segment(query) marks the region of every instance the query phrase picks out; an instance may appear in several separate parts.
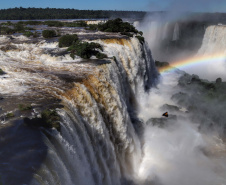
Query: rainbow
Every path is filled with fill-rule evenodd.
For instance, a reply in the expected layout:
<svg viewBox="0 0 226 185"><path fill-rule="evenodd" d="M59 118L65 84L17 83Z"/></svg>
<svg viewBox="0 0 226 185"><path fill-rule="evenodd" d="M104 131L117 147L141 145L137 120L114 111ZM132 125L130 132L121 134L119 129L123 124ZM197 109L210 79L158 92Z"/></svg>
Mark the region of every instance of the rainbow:
<svg viewBox="0 0 226 185"><path fill-rule="evenodd" d="M204 64L210 62L226 61L226 55L224 54L214 54L216 55L201 56L197 56L183 60L181 60L174 62L170 63L170 65L162 67L161 67L157 70L162 74L166 72L168 72L172 71L176 68L185 68L191 66L200 64Z"/></svg>

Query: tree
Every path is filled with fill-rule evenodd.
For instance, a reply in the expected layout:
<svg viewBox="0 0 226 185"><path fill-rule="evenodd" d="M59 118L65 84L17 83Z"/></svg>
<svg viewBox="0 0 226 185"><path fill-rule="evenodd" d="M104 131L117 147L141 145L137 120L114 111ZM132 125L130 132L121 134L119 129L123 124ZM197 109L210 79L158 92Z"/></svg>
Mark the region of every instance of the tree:
<svg viewBox="0 0 226 185"><path fill-rule="evenodd" d="M78 36L75 34L71 35L65 35L61 37L60 36L59 43L59 47L68 47L75 43L77 40L78 42Z"/></svg>
<svg viewBox="0 0 226 185"><path fill-rule="evenodd" d="M51 38L56 36L56 32L53 30L43 30L42 32L42 36L45 38Z"/></svg>

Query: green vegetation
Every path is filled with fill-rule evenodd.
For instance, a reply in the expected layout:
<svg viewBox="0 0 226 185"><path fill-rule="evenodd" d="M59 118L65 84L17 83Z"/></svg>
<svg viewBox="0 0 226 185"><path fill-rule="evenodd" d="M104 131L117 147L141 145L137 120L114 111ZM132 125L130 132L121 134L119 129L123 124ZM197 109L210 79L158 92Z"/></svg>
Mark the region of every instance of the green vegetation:
<svg viewBox="0 0 226 185"><path fill-rule="evenodd" d="M33 33L29 31L25 31L23 35L27 37L33 36Z"/></svg>
<svg viewBox="0 0 226 185"><path fill-rule="evenodd" d="M33 34L34 39L35 38L39 37L39 34L36 30Z"/></svg>
<svg viewBox="0 0 226 185"><path fill-rule="evenodd" d="M76 21L72 22L64 22L64 26L67 27L86 27L87 25L88 24L84 21Z"/></svg>
<svg viewBox="0 0 226 185"><path fill-rule="evenodd" d="M68 9L44 8L25 8L19 7L21 8L0 9L0 20L24 20L45 19L89 19L110 18L114 18L118 17L125 18L133 17L142 18L145 16L146 12L138 11L127 11L99 10L88 10ZM31 22L31 24L39 24L37 23Z"/></svg>
<svg viewBox="0 0 226 185"><path fill-rule="evenodd" d="M44 110L43 110L41 114L41 118L43 119L46 124L46 126L52 128L56 128L59 132L60 128L60 125L59 120L60 122L60 117L57 113L56 110L46 109Z"/></svg>
<svg viewBox="0 0 226 185"><path fill-rule="evenodd" d="M134 26L127 22L123 22L122 19L118 18L116 19L107 21L107 22L103 24L99 24L98 27L98 28L100 31L109 32L123 32L123 33L127 32L136 33L137 35L138 31Z"/></svg>
<svg viewBox="0 0 226 185"><path fill-rule="evenodd" d="M142 45L145 41L144 42L144 37L138 35L138 36L135 37L139 40L139 41Z"/></svg>
<svg viewBox="0 0 226 185"><path fill-rule="evenodd" d="M97 56L96 57L101 59L106 58L106 55L102 53L100 53L97 49L101 50L102 52L102 46L100 44L92 42L91 43L85 42L78 42L77 40L77 42L73 44L73 45L68 48L69 49L67 50L71 52L71 56L73 59L75 55L77 55L81 57L81 58L88 59L93 55Z"/></svg>
<svg viewBox="0 0 226 185"><path fill-rule="evenodd" d="M7 34L22 33L26 36L28 36L28 37L32 35L31 33L33 33L28 31L33 30L34 30L34 28L28 27L23 26L25 25L24 22L21 21L17 23L14 23L14 24L9 21L6 23L1 23L0 28L0 34Z"/></svg>
<svg viewBox="0 0 226 185"><path fill-rule="evenodd" d="M53 30L43 30L42 32L42 36L45 38L51 38L56 36L56 32Z"/></svg>
<svg viewBox="0 0 226 185"><path fill-rule="evenodd" d="M45 25L47 25L51 27L63 27L64 25L64 23L59 21L46 21L42 23Z"/></svg>
<svg viewBox="0 0 226 185"><path fill-rule="evenodd" d="M88 59L93 55L97 57L99 59L107 58L107 55L104 54L99 52L98 49L102 51L103 50L101 45L97 43L91 42L92 43L85 42L81 42L78 40L78 36L75 34L72 35L66 35L62 36L59 40L59 47L69 47L68 50L70 52L70 56L74 59L76 54L77 55L81 57L81 58Z"/></svg>
<svg viewBox="0 0 226 185"><path fill-rule="evenodd" d="M23 24L28 25L43 25L43 22L41 21L24 21Z"/></svg>
<svg viewBox="0 0 226 185"><path fill-rule="evenodd" d="M26 117L25 116L24 121L25 125L33 127L37 127L52 128L56 128L59 132L60 130L60 117L57 113L55 109L46 109L41 112L41 118L36 117L31 119Z"/></svg>
<svg viewBox="0 0 226 185"><path fill-rule="evenodd" d="M142 36L143 36L143 32L141 31L137 32Z"/></svg>
<svg viewBox="0 0 226 185"><path fill-rule="evenodd" d="M98 30L98 25L96 24L89 24L87 28L85 29L89 30L96 31Z"/></svg>
<svg viewBox="0 0 226 185"><path fill-rule="evenodd" d="M10 26L14 24L10 21L5 22L7 23L4 22L0 24L0 25L5 26Z"/></svg>
<svg viewBox="0 0 226 185"><path fill-rule="evenodd" d="M0 34L14 34L15 32L15 30L11 28L3 26L0 28Z"/></svg>
<svg viewBox="0 0 226 185"><path fill-rule="evenodd" d="M0 67L0 75L4 75L5 73Z"/></svg>
<svg viewBox="0 0 226 185"><path fill-rule="evenodd" d="M6 118L11 118L15 116L12 112L10 112L6 114Z"/></svg>
<svg viewBox="0 0 226 185"><path fill-rule="evenodd" d="M68 47L72 45L74 43L78 41L78 36L75 34L71 35L66 35L62 36L59 40L59 47Z"/></svg>
<svg viewBox="0 0 226 185"><path fill-rule="evenodd" d="M103 59L108 57L106 54L98 52L96 55L97 58L99 59Z"/></svg>
<svg viewBox="0 0 226 185"><path fill-rule="evenodd" d="M14 27L14 31L17 32L23 32L25 29L25 27L23 26L24 25L19 22L13 25Z"/></svg>
<svg viewBox="0 0 226 185"><path fill-rule="evenodd" d="M31 110L32 108L32 106L30 105L19 104L18 107L20 111L22 111Z"/></svg>
<svg viewBox="0 0 226 185"><path fill-rule="evenodd" d="M122 32L119 34L124 35L125 35L129 37L133 37L133 34L132 34L128 32Z"/></svg>

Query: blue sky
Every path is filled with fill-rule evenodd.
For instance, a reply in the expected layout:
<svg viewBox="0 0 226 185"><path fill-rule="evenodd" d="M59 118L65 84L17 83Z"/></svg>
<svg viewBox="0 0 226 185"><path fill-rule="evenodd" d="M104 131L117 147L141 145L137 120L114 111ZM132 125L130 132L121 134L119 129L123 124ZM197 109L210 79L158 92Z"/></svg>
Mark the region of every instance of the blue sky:
<svg viewBox="0 0 226 185"><path fill-rule="evenodd" d="M19 6L26 7L39 7L46 8L44 7L57 8L67 8L84 9L105 10L147 10L147 8L146 8L149 4L149 0L7 0L1 0L0 6L1 10L2 8L6 8L21 7Z"/></svg>
<svg viewBox="0 0 226 185"><path fill-rule="evenodd" d="M155 11L166 10L181 11L190 11L213 12L226 12L226 0L1 0L1 4L0 9L4 8L25 7L39 7L46 8L44 7L57 8L68 8L83 9L106 10L132 10Z"/></svg>

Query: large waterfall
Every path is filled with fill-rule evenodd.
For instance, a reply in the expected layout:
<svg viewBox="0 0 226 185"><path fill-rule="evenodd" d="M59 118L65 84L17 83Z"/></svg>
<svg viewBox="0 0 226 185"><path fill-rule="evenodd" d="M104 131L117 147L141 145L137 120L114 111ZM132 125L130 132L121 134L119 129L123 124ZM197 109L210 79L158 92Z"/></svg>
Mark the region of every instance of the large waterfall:
<svg viewBox="0 0 226 185"><path fill-rule="evenodd" d="M75 185L201 185L226 184L225 172L226 168L225 143L213 126L222 123L220 129L224 128L224 118L218 118L219 112L224 116L221 110L225 110L224 97L221 92L216 95L223 99L213 99L215 91L211 88L216 84L200 80L195 76L190 76L182 71L177 70L159 75L155 67L151 52L146 43L141 44L136 37L130 38L118 37L92 40L103 46L103 51L109 58L100 60L94 57L86 60L77 57L73 60L63 48L59 48L57 42L49 42L45 41L31 42L23 36L10 38L1 36L0 67L5 73L0 76L0 116L1 120L0 135L0 182L4 185ZM24 117L38 119L43 108L55 109L60 117L60 129L52 128L44 128L39 125L29 125L25 123ZM208 47L223 38L224 27L212 27L207 28L199 55L208 51ZM29 112L18 110L18 105L27 103L33 107ZM174 26L175 39L179 37L180 30ZM164 38L170 26L166 24L163 33ZM169 111L169 117L165 118L162 114ZM9 117L14 113L15 117Z"/></svg>
<svg viewBox="0 0 226 185"><path fill-rule="evenodd" d="M193 59L198 61L196 65L192 65L184 69L182 69L192 74L196 74L203 78L213 81L220 77L224 80L226 80L226 72L225 74L226 68L225 60L226 52L226 27L222 25L211 25L213 26L208 26L205 31L205 32L201 46L197 49L196 53L190 58L195 58ZM205 60L201 60L201 58L205 58Z"/></svg>
<svg viewBox="0 0 226 185"><path fill-rule="evenodd" d="M93 59L86 61L82 61L79 59L72 60L68 55L62 56L57 56L53 54L62 51L58 48L57 43L49 43L43 42L35 44L12 44L14 48L7 51L0 51L2 69L7 73L4 78L1 78L0 90L2 94L19 97L24 99L28 98L32 98L36 101L48 101L49 97L60 99L64 108L58 109L58 113L61 117L61 128L60 132L54 129L50 130L40 129L43 145L47 147L44 161L39 164L39 168L32 164L32 160L37 160L38 155L33 157L24 171L19 170L21 166L15 166L14 171L8 170L6 174L2 171L2 182L6 184L17 184L18 182L30 184L55 184L70 185L74 184L89 185L95 184L102 185L132 184L136 182L137 170L141 161L141 145L139 137L144 124L137 116L137 111L138 105L137 98L139 93L144 93L149 90L152 85L154 85L158 75L149 49L145 43L142 45L136 37L129 39L112 39L94 40L103 46L104 51L111 59L101 61ZM30 145L34 147L33 141L23 144L24 150L30 150ZM26 177L26 170L30 170L34 173L30 179ZM20 121L17 126L20 130L27 129ZM16 144L17 136L16 134L11 136ZM18 162L22 154L18 153ZM12 165L10 161L3 161ZM2 122L6 125L7 120ZM15 179L11 178L14 173ZM13 144L12 148L17 148ZM34 111L33 115L38 111ZM40 154L43 153L41 149Z"/></svg>
<svg viewBox="0 0 226 185"><path fill-rule="evenodd" d="M202 45L198 52L198 54L206 55L217 54L226 54L226 27L224 26L214 25L206 27L206 31L203 40Z"/></svg>

